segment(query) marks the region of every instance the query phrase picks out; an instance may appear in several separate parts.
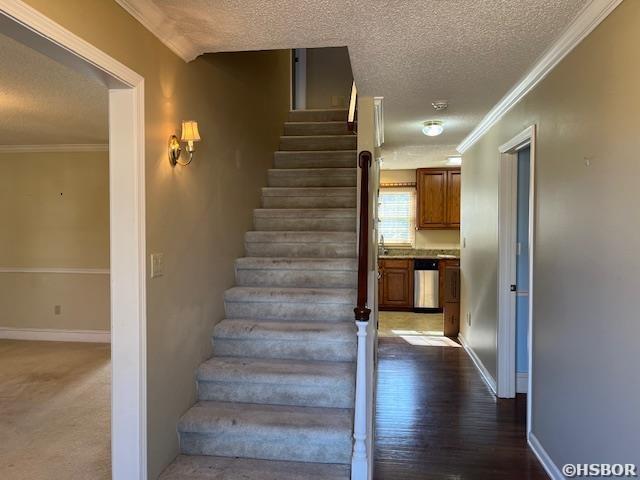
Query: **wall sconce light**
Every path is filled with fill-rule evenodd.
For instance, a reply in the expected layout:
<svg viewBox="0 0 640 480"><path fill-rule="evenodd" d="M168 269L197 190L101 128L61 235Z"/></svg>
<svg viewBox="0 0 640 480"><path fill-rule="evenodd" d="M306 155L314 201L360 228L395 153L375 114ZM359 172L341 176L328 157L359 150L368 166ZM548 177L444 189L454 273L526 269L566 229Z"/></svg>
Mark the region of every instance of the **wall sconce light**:
<svg viewBox="0 0 640 480"><path fill-rule="evenodd" d="M173 135L170 136L168 144L170 162L172 166L179 164L185 166L191 163L195 149L194 143L201 140L199 133L197 121L183 121L182 126L181 141L187 143L186 149L189 154L189 160L185 162L180 162L179 160L182 151L181 144L177 137Z"/></svg>

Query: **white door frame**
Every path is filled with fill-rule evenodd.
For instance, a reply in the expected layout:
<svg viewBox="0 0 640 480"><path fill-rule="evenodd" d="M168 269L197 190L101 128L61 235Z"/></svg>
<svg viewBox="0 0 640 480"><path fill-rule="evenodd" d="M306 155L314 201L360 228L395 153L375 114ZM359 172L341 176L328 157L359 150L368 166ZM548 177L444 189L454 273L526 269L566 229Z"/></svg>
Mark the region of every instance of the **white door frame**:
<svg viewBox="0 0 640 480"><path fill-rule="evenodd" d="M112 368L111 413L112 476L114 480L147 479L146 373L146 301L144 139L144 79L138 74L61 26L20 0L0 0L0 28L3 33L60 62L98 79L109 88L109 160L110 206L111 338Z"/></svg>
<svg viewBox="0 0 640 480"><path fill-rule="evenodd" d="M528 347L529 362L527 422L529 430L531 411L530 407L532 370L533 272L535 212L535 170L536 148L536 126L532 125L499 147L499 219L498 228L499 248L498 281L497 377L497 396L503 398L514 398L516 393L516 292L512 292L510 286L516 284L516 232L517 210L517 152L529 145L531 151L530 170L529 213L529 324Z"/></svg>
<svg viewBox="0 0 640 480"><path fill-rule="evenodd" d="M295 75L294 74L295 83L294 87L295 89L295 93L294 97L295 101L292 110L302 110L306 109L307 85L307 48L301 48L299 49L294 49L293 56L294 54L294 60L297 59L294 63Z"/></svg>

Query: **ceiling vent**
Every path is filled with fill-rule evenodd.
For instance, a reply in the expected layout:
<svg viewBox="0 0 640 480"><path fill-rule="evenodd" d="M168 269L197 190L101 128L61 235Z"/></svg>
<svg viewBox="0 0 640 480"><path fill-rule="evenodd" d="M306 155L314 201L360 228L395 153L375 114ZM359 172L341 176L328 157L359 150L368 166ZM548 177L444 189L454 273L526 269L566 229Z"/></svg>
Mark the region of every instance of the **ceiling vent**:
<svg viewBox="0 0 640 480"><path fill-rule="evenodd" d="M444 100L438 100L440 101L436 101L432 102L432 105L435 111L440 112L446 110L448 107L448 102Z"/></svg>

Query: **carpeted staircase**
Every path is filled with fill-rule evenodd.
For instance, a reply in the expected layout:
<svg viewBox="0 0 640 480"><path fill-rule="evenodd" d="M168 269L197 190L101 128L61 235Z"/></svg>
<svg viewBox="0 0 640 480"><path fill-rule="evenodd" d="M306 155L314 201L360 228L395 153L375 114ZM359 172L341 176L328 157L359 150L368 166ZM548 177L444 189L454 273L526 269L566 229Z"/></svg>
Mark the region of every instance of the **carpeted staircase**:
<svg viewBox="0 0 640 480"><path fill-rule="evenodd" d="M346 110L309 110L290 112L275 160L275 168L268 172L268 186L262 190L262 207L254 211L254 231L247 232L245 240L246 257L236 261L236 286L225 292L226 318L216 325L213 334L214 356L197 370L198 403L181 418L178 428L182 453L161 476L161 480L345 480L349 478L352 447L356 344L354 317L356 275L356 136L347 131Z"/></svg>

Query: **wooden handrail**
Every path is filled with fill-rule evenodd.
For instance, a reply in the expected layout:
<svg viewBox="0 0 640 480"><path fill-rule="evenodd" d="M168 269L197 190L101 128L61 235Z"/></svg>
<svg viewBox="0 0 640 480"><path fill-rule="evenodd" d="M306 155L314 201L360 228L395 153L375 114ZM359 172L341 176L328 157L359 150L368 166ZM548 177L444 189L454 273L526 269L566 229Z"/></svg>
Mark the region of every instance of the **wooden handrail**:
<svg viewBox="0 0 640 480"><path fill-rule="evenodd" d="M373 367L369 363L368 337L367 332L370 326L369 321L371 309L367 308L368 286L369 214L369 171L372 160L372 154L368 151L362 151L358 158L358 164L361 170L360 199L358 264L357 306L354 310L357 330L356 383L354 417L353 449L351 467L351 480L365 480L369 478L368 471L368 463L369 453L367 447L367 437L368 431L367 424L368 412L367 394L368 372Z"/></svg>
<svg viewBox="0 0 640 480"><path fill-rule="evenodd" d="M354 81L352 84L351 94L349 104L348 118L347 123L349 131L356 132L357 108L357 89Z"/></svg>
<svg viewBox="0 0 640 480"><path fill-rule="evenodd" d="M369 234L369 170L372 160L372 154L368 151L362 151L359 155L358 162L361 172L360 199L358 265L357 305L354 311L356 321L368 321L371 311L367 306L368 288L368 266Z"/></svg>

